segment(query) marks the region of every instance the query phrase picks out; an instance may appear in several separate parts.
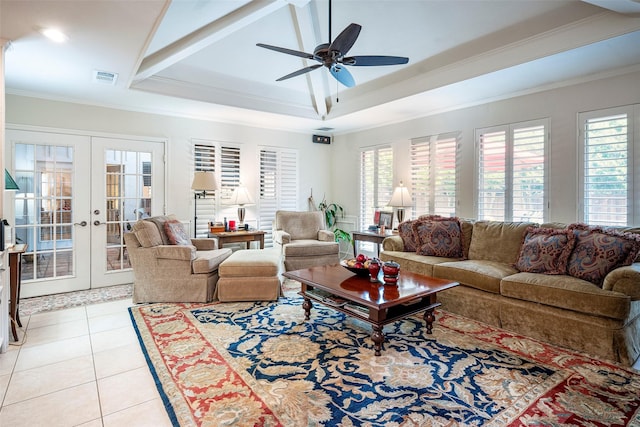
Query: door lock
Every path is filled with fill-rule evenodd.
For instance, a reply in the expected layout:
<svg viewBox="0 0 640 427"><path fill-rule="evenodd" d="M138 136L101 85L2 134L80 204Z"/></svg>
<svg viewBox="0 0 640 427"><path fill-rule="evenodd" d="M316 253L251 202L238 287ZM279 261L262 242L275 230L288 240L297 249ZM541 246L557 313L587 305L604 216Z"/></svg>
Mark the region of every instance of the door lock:
<svg viewBox="0 0 640 427"><path fill-rule="evenodd" d="M93 211L94 215L98 215L100 214L100 210L98 209L97 209Z"/></svg>

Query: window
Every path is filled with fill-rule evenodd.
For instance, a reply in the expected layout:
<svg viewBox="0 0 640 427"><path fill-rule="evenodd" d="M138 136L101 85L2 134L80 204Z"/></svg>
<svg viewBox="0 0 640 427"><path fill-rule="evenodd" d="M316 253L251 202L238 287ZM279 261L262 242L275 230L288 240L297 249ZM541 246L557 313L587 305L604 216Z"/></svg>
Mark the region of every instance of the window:
<svg viewBox="0 0 640 427"><path fill-rule="evenodd" d="M393 193L393 152L391 146L386 146L366 149L361 152L360 171L360 228L365 229L370 225L374 224L374 214L375 210L392 210L387 205Z"/></svg>
<svg viewBox="0 0 640 427"><path fill-rule="evenodd" d="M219 191L207 191L205 197L198 199L196 216L198 219L196 226L196 235L201 236L206 236L208 231L207 225L209 220L216 218L216 211L219 206L224 203L224 199L230 198L234 188L238 186L240 182L240 147L235 146L223 145L210 141L194 140L194 171L205 171L212 172L216 175Z"/></svg>
<svg viewBox="0 0 640 427"><path fill-rule="evenodd" d="M445 216L455 216L456 209L457 155L459 151L459 133L454 133L412 139L410 148L411 162L411 192L414 203L412 218L416 218L425 214L435 214Z"/></svg>
<svg viewBox="0 0 640 427"><path fill-rule="evenodd" d="M260 153L259 214L258 229L265 231L265 247L273 246L272 227L276 210L298 210L298 154L296 150L292 150L272 148L261 148Z"/></svg>
<svg viewBox="0 0 640 427"><path fill-rule="evenodd" d="M618 108L579 114L580 127L579 140L579 157L582 170L579 188L581 221L590 224L617 226L631 225L634 221L633 166L633 107Z"/></svg>
<svg viewBox="0 0 640 427"><path fill-rule="evenodd" d="M547 120L538 120L533 122L521 123L478 130L476 139L478 160L477 191L477 219L504 221L544 222L547 216L547 149L548 144L547 129Z"/></svg>

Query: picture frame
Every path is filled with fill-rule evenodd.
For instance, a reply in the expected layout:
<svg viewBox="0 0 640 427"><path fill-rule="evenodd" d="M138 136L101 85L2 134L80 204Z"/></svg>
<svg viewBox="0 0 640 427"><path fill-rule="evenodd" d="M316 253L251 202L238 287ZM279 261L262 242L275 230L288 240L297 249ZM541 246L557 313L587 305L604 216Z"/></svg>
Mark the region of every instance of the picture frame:
<svg viewBox="0 0 640 427"><path fill-rule="evenodd" d="M392 229L393 219L393 212L387 212L381 211L379 217L378 225L379 227L383 227L383 226L387 229L391 230Z"/></svg>
<svg viewBox="0 0 640 427"><path fill-rule="evenodd" d="M380 212L379 210L375 210L374 213L374 221L373 221L375 225L378 225L380 220Z"/></svg>

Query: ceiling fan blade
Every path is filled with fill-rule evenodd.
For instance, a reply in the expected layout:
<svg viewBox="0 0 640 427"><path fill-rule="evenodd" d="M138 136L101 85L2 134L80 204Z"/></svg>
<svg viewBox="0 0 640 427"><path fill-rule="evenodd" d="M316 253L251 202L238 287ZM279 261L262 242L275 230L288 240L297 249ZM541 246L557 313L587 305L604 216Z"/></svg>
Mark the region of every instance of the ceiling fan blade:
<svg viewBox="0 0 640 427"><path fill-rule="evenodd" d="M317 64L315 65L309 66L279 78L275 81L280 81L284 80L301 75L314 70L320 67L322 67L322 64Z"/></svg>
<svg viewBox="0 0 640 427"><path fill-rule="evenodd" d="M331 74L342 84L347 87L351 87L355 86L355 81L350 72L344 67L339 64L333 64L330 68Z"/></svg>
<svg viewBox="0 0 640 427"><path fill-rule="evenodd" d="M276 51L278 52L296 56L308 59L318 59L312 54L303 52L275 46L259 43L257 43L256 46Z"/></svg>
<svg viewBox="0 0 640 427"><path fill-rule="evenodd" d="M337 51L344 55L349 51L354 44L358 37L362 27L358 24L352 23L344 29L335 39L329 46L329 51Z"/></svg>
<svg viewBox="0 0 640 427"><path fill-rule="evenodd" d="M345 65L354 66L375 66L394 65L405 64L409 62L409 58L405 57L389 56L379 56L373 55L371 56L359 56L347 57L343 58L341 62Z"/></svg>

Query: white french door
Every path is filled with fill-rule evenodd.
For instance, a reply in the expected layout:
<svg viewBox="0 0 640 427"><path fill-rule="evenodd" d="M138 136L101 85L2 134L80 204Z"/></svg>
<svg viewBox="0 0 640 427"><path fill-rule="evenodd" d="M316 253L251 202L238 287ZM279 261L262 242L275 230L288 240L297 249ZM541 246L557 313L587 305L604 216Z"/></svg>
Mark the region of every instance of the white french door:
<svg viewBox="0 0 640 427"><path fill-rule="evenodd" d="M164 144L159 142L102 138L82 135L7 129L8 152L13 160L13 174L19 187L14 196L15 239L19 243L26 243L28 247L23 259L21 297L27 297L79 290L133 282L133 277L123 236L140 216L161 214L164 202Z"/></svg>

